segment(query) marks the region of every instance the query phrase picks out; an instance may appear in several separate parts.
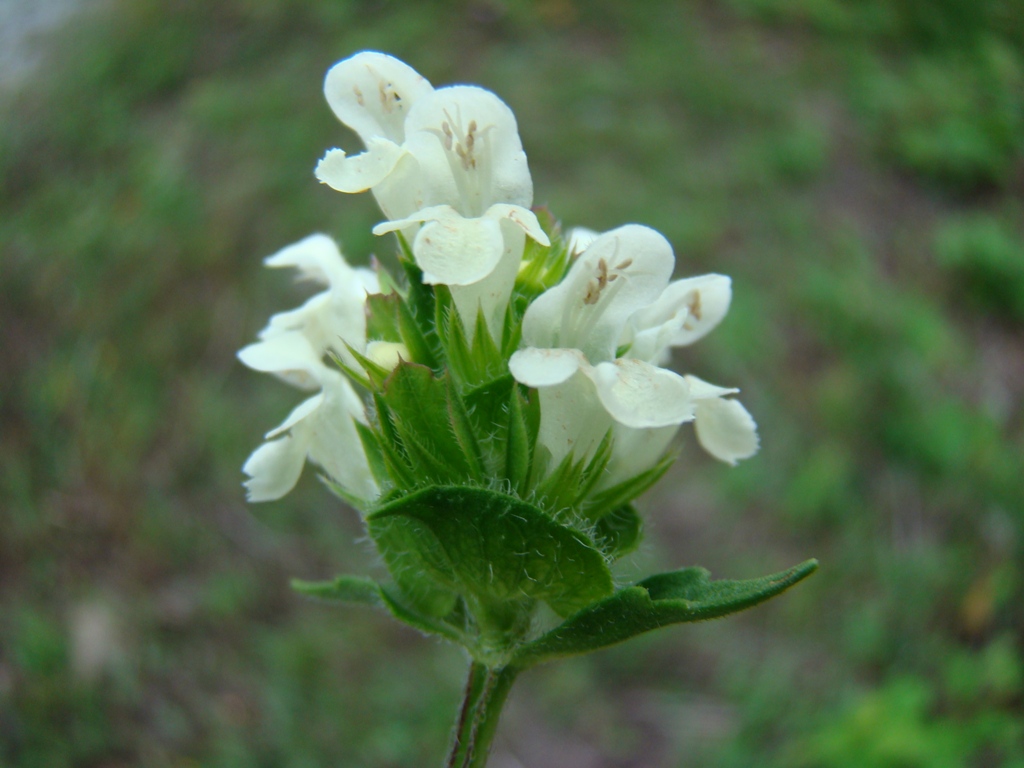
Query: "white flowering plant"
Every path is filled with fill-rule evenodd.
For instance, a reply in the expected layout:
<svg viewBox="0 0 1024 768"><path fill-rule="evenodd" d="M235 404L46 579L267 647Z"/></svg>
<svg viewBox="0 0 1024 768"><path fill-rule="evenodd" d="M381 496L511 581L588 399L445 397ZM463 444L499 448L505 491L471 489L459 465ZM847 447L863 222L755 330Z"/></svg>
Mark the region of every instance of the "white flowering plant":
<svg viewBox="0 0 1024 768"><path fill-rule="evenodd" d="M276 500L294 488L307 461L317 465L326 484L359 512L391 578L384 584L358 575L293 584L298 591L318 598L375 606L417 629L464 646L470 658L470 671L447 766L484 766L505 697L518 673L537 664L610 646L657 627L724 616L772 598L816 570L813 559L771 576L741 581L714 580L697 567L652 576L630 586L617 583L609 566L638 546L643 524L632 502L663 475L674 459L672 444L683 423L693 422L698 441L713 457L733 465L759 448L755 422L730 389L664 368L673 348L697 342L724 318L731 300L730 278L715 274L672 280L675 256L664 236L634 223L600 234L579 229L565 239L552 216L533 207L532 181L512 111L490 91L462 85L436 89L409 66L383 53L362 52L335 65L326 76L325 97L339 119L360 136L366 151L353 155L331 148L315 168L318 180L343 193L373 192L386 218L373 233L398 237L397 271L351 267L331 237L315 234L266 259L267 267L288 267L324 288L297 309L274 315L254 343L238 352L242 363L310 392L244 464L250 501Z"/></svg>

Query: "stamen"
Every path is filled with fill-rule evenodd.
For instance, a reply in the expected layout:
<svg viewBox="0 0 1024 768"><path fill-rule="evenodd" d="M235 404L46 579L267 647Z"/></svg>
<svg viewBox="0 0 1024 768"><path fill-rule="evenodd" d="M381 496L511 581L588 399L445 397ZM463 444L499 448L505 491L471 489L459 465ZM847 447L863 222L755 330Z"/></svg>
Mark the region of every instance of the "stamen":
<svg viewBox="0 0 1024 768"><path fill-rule="evenodd" d="M365 107L365 99L363 94L361 90L357 85L353 85L353 91L359 106Z"/></svg>

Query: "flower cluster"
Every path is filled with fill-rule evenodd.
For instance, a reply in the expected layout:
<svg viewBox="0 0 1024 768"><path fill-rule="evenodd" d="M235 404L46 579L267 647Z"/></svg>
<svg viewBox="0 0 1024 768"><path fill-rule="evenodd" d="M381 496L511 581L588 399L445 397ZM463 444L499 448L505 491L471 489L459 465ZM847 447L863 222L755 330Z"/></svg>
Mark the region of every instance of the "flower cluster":
<svg viewBox="0 0 1024 768"><path fill-rule="evenodd" d="M240 360L255 370L272 373L302 389L317 390L272 431L244 466L250 501L277 499L293 488L307 459L318 465L334 486L365 510L387 492L434 483L438 477L415 478L391 461L374 471L381 440L395 442L381 411L388 409L388 375L403 365L425 365L436 378L454 378L460 399L479 397L480 388L513 377L526 406L540 413L531 444L515 448L529 454L530 468L518 491L535 499L546 475L603 456L591 490L610 489L659 465L680 425L694 420L698 440L713 456L732 464L755 453L758 445L754 421L729 390L664 368L672 348L697 342L723 319L732 297L729 278L716 274L670 281L675 264L671 246L659 233L639 225L627 225L601 235L581 231L567 246L532 210L532 181L513 113L494 93L472 86L435 87L408 66L384 53L364 52L336 64L327 75L324 92L336 116L362 138L366 151L352 156L332 148L317 165L316 177L336 190L351 193L372 190L387 219L373 229L376 234L398 232L411 284L403 290L389 274L350 266L330 237L314 234L267 259L268 267L293 267L301 277L326 286L298 309L273 316L257 342L240 351ZM507 456L486 463L496 476L465 478L482 484L508 484ZM493 443L501 424L473 424L476 444ZM468 413L486 410L474 401L466 403Z"/></svg>

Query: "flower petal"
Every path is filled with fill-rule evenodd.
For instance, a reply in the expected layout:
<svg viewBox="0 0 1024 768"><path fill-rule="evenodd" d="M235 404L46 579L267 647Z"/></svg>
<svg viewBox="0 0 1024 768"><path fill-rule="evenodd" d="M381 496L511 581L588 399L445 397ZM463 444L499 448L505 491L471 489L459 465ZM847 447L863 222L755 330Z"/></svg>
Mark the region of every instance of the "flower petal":
<svg viewBox="0 0 1024 768"><path fill-rule="evenodd" d="M393 172L406 152L402 147L385 138L371 137L367 140L367 151L350 157L342 149L330 149L318 163L314 172L317 179L337 191L348 193L359 193L379 185Z"/></svg>
<svg viewBox="0 0 1024 768"><path fill-rule="evenodd" d="M264 437L269 440L274 438L293 428L297 424L310 416L323 405L325 398L324 392L321 392L316 395L304 401L292 411L286 419L278 426L267 433Z"/></svg>
<svg viewBox="0 0 1024 768"><path fill-rule="evenodd" d="M306 447L290 436L286 436L280 439L265 443L255 450L243 466L243 472L251 478L243 483L248 490L247 499L251 502L259 502L279 499L288 493L295 486L301 473L305 459Z"/></svg>
<svg viewBox="0 0 1024 768"><path fill-rule="evenodd" d="M290 331L273 335L260 342L246 346L237 353L239 360L248 367L257 371L275 373L285 371L298 370L313 373L324 367L320 357L302 333L295 331Z"/></svg>
<svg viewBox="0 0 1024 768"><path fill-rule="evenodd" d="M550 240L542 228L536 215L531 211L521 206L506 204L494 204L484 213L485 217L497 220L508 220L521 229L532 239L543 246L550 246Z"/></svg>
<svg viewBox="0 0 1024 768"><path fill-rule="evenodd" d="M627 225L598 236L577 259L564 280L537 298L526 311L523 323L523 342L529 346L578 348L594 363L613 359L628 318L638 310L655 302L667 285L674 265L673 251L665 238L652 229L638 225Z"/></svg>
<svg viewBox="0 0 1024 768"><path fill-rule="evenodd" d="M691 398L695 400L702 400L706 399L719 398L732 394L738 393L740 389L734 388L726 388L715 385L705 381L695 376L689 374L684 377L689 385L690 389Z"/></svg>
<svg viewBox="0 0 1024 768"><path fill-rule="evenodd" d="M719 460L735 465L738 460L748 458L756 453L759 447L756 424L747 410L735 399L712 398L697 401L695 429L698 440L706 451Z"/></svg>
<svg viewBox="0 0 1024 768"><path fill-rule="evenodd" d="M683 346L693 343L711 331L726 315L731 297L731 280L724 275L710 274L671 282L655 303L636 311L629 319L619 343L630 346L630 355L645 360L657 360L669 346Z"/></svg>
<svg viewBox="0 0 1024 768"><path fill-rule="evenodd" d="M596 231L585 227L575 227L569 231L567 239L569 255L574 257L582 253L601 234Z"/></svg>
<svg viewBox="0 0 1024 768"><path fill-rule="evenodd" d="M405 229L413 225L438 220L462 218L458 211L450 205L437 205L424 208L410 214L404 218L381 222L374 226L372 230L373 234L378 236Z"/></svg>
<svg viewBox="0 0 1024 768"><path fill-rule="evenodd" d="M469 285L483 279L493 271L506 249L499 222L486 218L469 219L452 217L426 223L418 232L413 244L413 251L417 263L423 271L423 282L428 284Z"/></svg>
<svg viewBox="0 0 1024 768"><path fill-rule="evenodd" d="M582 369L594 382L600 400L613 419L624 426L638 428L678 425L694 418L694 407L690 397L690 389L685 379L677 374L643 361L629 358L624 358L609 362L604 362L592 368Z"/></svg>
<svg viewBox="0 0 1024 768"><path fill-rule="evenodd" d="M506 203L529 208L533 197L532 181L513 112L494 93L478 87L459 85L439 89L414 103L406 123L406 145L420 163L425 178L437 184L430 198L434 204L449 203L466 216L479 216L494 203Z"/></svg>
<svg viewBox="0 0 1024 768"><path fill-rule="evenodd" d="M434 91L432 85L408 65L393 57L379 52L365 51L337 63L329 70L325 79L324 92L330 107L341 121L355 131L368 144L371 137L385 137L399 144L404 141L406 115L415 102Z"/></svg>
<svg viewBox="0 0 1024 768"><path fill-rule="evenodd" d="M520 350L513 354L509 361L509 369L512 375L517 381L530 387L546 387L555 385L566 381L583 366L586 365L586 360L578 350L566 349L552 349L529 347Z"/></svg>

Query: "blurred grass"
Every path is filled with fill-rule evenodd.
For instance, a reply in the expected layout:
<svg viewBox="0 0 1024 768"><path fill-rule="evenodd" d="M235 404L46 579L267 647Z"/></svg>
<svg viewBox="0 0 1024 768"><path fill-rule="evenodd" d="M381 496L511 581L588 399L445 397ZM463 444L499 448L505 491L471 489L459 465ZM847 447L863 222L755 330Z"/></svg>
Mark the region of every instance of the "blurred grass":
<svg viewBox="0 0 1024 768"><path fill-rule="evenodd" d="M369 614L304 603L286 590L287 579L376 570L356 520L308 476L286 501L248 509L242 500L239 467L265 430L293 406L293 394L241 369L232 357L272 312L294 304L300 293L260 267L260 258L314 230L335 234L357 262L388 246L371 237L372 201L333 194L310 174L325 147L357 145L334 121L319 92L328 65L360 48L381 48L406 60L438 84L473 81L498 92L516 111L540 202L568 223L605 229L630 220L657 226L675 243L681 275L716 270L733 276L737 296L726 324L677 362L712 381L738 385L762 428L763 453L735 470L717 466L688 444L678 467L648 501L648 545L621 577L699 562L722 576L747 577L817 555L823 571L792 594L739 618L678 630L525 676L510 705L496 756L531 766L791 766L921 768L1024 765L1022 528L1024 524L1024 88L1024 14L1015 3L900 0L739 0L697 3L548 0L317 3L297 0L118 0L55 35L45 67L4 95L0 128L0 313L8 371L0 379L0 764L14 766L405 766L438 763L463 674L460 655Z"/></svg>

